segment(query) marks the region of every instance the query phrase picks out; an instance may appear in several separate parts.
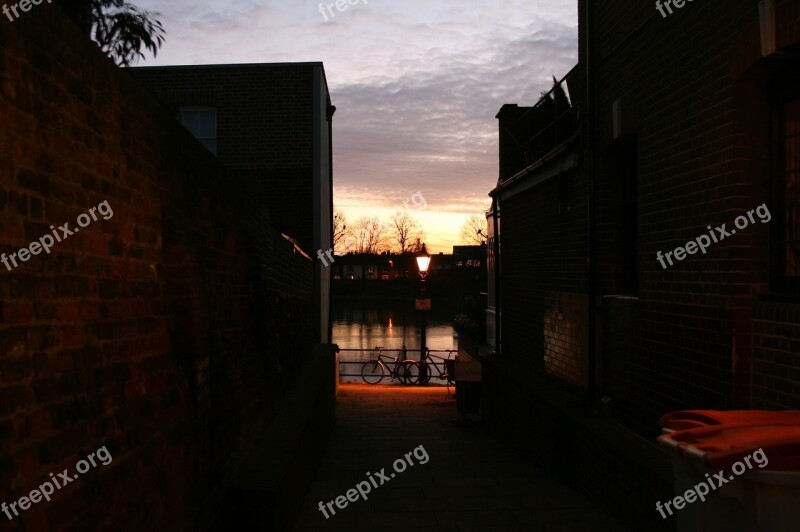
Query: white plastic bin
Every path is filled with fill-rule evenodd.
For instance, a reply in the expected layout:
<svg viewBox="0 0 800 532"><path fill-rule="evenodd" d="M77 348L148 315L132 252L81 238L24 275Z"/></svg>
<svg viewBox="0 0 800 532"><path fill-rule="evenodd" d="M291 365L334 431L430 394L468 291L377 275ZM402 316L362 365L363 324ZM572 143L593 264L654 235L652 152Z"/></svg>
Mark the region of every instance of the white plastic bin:
<svg viewBox="0 0 800 532"><path fill-rule="evenodd" d="M667 519L677 518L677 532L797 532L800 528L800 473L755 470L749 471L706 495L704 502L698 499L677 511L672 506L674 518L667 515ZM707 480L705 473L712 477L717 472L704 468L673 455L672 461L675 495L681 495L698 484Z"/></svg>
<svg viewBox="0 0 800 532"><path fill-rule="evenodd" d="M705 496L705 501L697 499L678 510L672 505L673 516L677 521L677 532L796 532L800 530L800 427L783 424L751 426L710 426L664 434L658 438L659 444L671 452L673 468L675 496L681 496L701 483L707 483L711 477L714 487ZM734 475L730 466L738 461L746 467L745 456L750 459L751 467L740 475ZM768 461L762 469L752 454L762 449ZM719 486L719 481L713 476L724 470L725 485Z"/></svg>

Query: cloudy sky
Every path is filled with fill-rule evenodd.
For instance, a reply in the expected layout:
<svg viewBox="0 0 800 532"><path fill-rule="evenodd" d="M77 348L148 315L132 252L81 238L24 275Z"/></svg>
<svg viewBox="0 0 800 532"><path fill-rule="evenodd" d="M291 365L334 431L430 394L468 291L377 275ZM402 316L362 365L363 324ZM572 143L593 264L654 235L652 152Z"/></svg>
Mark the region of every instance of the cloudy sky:
<svg viewBox="0 0 800 532"><path fill-rule="evenodd" d="M128 0L144 9L160 12L168 39L156 59L149 58L138 65L323 61L334 106L338 107L334 119L334 204L352 224L361 216L377 216L385 220L418 190L428 205L408 208L425 231L431 252L450 252L466 216L488 209L488 194L497 180L497 112L505 102L531 106L552 83L552 75L561 78L577 62L577 0L402 0L355 0L341 12L332 4L333 17L319 1L201 0Z"/></svg>

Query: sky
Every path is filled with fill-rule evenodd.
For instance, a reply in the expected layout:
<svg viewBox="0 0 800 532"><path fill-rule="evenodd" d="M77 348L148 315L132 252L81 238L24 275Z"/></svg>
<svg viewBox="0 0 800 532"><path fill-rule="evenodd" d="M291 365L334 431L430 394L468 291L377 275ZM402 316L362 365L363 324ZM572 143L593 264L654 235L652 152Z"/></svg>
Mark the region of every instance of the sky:
<svg viewBox="0 0 800 532"><path fill-rule="evenodd" d="M323 61L333 104L338 107L333 120L334 168L334 208L343 213L350 225L365 216L377 216L385 222L404 205L425 232L429 251L449 253L460 241L460 229L469 214L482 213L490 207L489 193L496 185L498 170L498 138L496 114L503 104L533 105L552 84L552 75L561 78L577 63L577 0L404 0L339 0L346 9L339 11L335 3L300 0L271 1L129 0L142 9L158 12L166 31L166 42L155 59L148 55L138 66Z"/></svg>

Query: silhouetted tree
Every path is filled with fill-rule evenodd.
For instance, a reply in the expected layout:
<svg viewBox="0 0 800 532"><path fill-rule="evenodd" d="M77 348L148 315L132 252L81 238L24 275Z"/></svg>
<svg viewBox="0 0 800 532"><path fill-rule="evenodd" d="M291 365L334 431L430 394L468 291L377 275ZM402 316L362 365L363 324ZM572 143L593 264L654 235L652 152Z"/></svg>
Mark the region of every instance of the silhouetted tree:
<svg viewBox="0 0 800 532"><path fill-rule="evenodd" d="M165 33L161 22L155 18L161 14L142 10L122 0L64 0L62 6L67 15L119 66L130 66L137 60L145 57L142 50L149 50L155 56L165 40Z"/></svg>
<svg viewBox="0 0 800 532"><path fill-rule="evenodd" d="M479 214L472 214L467 218L462 226L460 235L462 243L466 245L484 245L486 241L488 229L487 221L485 217Z"/></svg>
<svg viewBox="0 0 800 532"><path fill-rule="evenodd" d="M333 245L335 252L343 254L350 250L345 248L347 247L347 236L349 232L344 214L339 211L335 211L333 217Z"/></svg>
<svg viewBox="0 0 800 532"><path fill-rule="evenodd" d="M419 226L415 219L409 215L407 211L403 210L392 216L389 223L388 228L391 239L398 244L398 253L402 254L410 250L415 240L421 240L424 234L419 228Z"/></svg>
<svg viewBox="0 0 800 532"><path fill-rule="evenodd" d="M388 247L384 226L376 216L372 218L361 218L354 226L353 231L354 251L357 253L371 253L376 254L382 252Z"/></svg>

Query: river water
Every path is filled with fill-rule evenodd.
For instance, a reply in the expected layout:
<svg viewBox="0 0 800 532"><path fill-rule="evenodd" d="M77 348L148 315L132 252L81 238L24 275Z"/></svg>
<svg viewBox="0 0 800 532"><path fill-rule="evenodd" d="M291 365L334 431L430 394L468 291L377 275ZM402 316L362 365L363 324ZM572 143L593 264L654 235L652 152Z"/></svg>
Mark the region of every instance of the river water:
<svg viewBox="0 0 800 532"><path fill-rule="evenodd" d="M408 358L418 360L420 343L420 316L418 311L401 305L348 303L334 305L333 318L332 340L342 350L340 360L354 362L342 364L340 368L341 373L359 374L362 362L374 357L374 346L380 346L384 348L383 354L393 357L397 355L397 351L404 345L409 349ZM451 325L453 314L449 309L443 309L439 312L426 312L426 320L427 346L432 350L452 350L454 355L457 350L457 336ZM362 380L360 378L341 376L342 381ZM364 349L364 352L349 352L345 349ZM439 355L447 356L447 353L433 353Z"/></svg>

